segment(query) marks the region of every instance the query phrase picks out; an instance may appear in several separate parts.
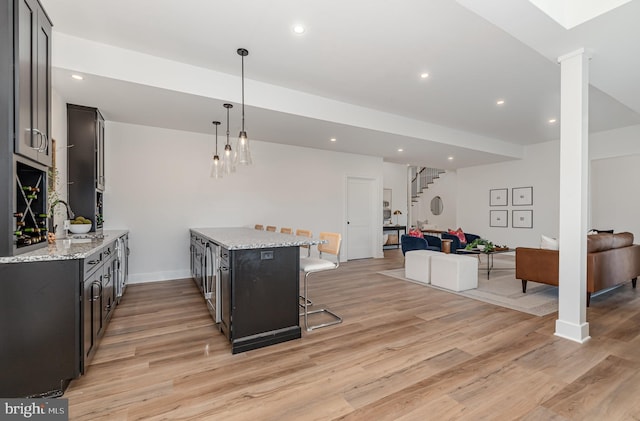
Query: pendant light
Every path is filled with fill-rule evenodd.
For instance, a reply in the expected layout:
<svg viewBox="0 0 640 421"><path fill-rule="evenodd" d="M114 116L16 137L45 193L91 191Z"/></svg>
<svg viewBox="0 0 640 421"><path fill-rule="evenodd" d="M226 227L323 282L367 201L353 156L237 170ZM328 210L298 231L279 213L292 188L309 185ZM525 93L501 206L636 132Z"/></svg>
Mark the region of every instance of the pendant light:
<svg viewBox="0 0 640 421"><path fill-rule="evenodd" d="M226 103L222 105L227 111L227 122L226 139L226 143L222 158L223 165L223 169L225 174L230 174L235 172L235 164L231 146L229 142L229 112L230 108L233 108L233 104Z"/></svg>
<svg viewBox="0 0 640 421"><path fill-rule="evenodd" d="M249 141L245 130L244 121L244 57L250 53L245 48L239 48L236 53L241 56L242 60L242 124L237 143L235 159L237 165L249 165L252 163L249 145Z"/></svg>
<svg viewBox="0 0 640 421"><path fill-rule="evenodd" d="M220 159L218 155L218 125L220 125L220 121L213 121L212 123L215 127L215 134L216 132L215 139L216 139L215 144L215 153L212 160L210 176L212 178L218 179L223 177L223 163Z"/></svg>

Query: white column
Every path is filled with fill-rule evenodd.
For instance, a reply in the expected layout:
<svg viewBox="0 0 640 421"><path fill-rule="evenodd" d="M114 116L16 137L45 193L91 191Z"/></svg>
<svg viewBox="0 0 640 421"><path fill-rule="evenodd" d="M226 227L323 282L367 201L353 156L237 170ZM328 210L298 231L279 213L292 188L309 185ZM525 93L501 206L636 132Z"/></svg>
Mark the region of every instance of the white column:
<svg viewBox="0 0 640 421"><path fill-rule="evenodd" d="M588 148L588 114L589 58L583 48L558 58L561 68L561 130L560 163L559 266L559 312L555 335L581 343L589 339L589 325L586 320L586 243L588 208L588 177L589 171Z"/></svg>

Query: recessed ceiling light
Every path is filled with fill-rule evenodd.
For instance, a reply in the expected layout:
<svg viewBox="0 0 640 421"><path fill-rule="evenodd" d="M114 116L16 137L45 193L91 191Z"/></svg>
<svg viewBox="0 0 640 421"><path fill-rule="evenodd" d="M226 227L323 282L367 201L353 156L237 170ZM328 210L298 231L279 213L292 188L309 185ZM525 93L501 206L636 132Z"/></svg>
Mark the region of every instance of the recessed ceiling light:
<svg viewBox="0 0 640 421"><path fill-rule="evenodd" d="M306 30L306 28L301 24L297 24L292 27L294 33L299 35L304 33Z"/></svg>
<svg viewBox="0 0 640 421"><path fill-rule="evenodd" d="M338 140L335 138L330 138L331 143L332 142L336 142Z"/></svg>
<svg viewBox="0 0 640 421"><path fill-rule="evenodd" d="M506 100L500 99L496 101L496 105L504 105L505 101Z"/></svg>
<svg viewBox="0 0 640 421"><path fill-rule="evenodd" d="M421 73L420 76L422 79L425 79L429 77L429 73L424 72L426 73Z"/></svg>
<svg viewBox="0 0 640 421"><path fill-rule="evenodd" d="M403 150L404 149L400 148L396 150L399 152L403 152Z"/></svg>
<svg viewBox="0 0 640 421"><path fill-rule="evenodd" d="M83 80L83 76L77 74L73 74L71 77L76 80Z"/></svg>
<svg viewBox="0 0 640 421"><path fill-rule="evenodd" d="M452 160L455 158L453 156L449 156L448 159L448 160Z"/></svg>
<svg viewBox="0 0 640 421"><path fill-rule="evenodd" d="M553 118L552 118L548 120L548 123L552 124L557 122L557 119Z"/></svg>

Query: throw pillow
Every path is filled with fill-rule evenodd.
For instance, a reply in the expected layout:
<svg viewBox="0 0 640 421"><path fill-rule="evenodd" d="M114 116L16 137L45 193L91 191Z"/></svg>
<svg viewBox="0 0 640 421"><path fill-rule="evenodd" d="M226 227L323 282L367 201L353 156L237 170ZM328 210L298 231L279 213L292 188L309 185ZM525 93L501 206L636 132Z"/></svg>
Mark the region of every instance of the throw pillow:
<svg viewBox="0 0 640 421"><path fill-rule="evenodd" d="M457 236L460 242L461 246L467 245L466 244L466 238L463 231L462 232L461 228L456 229L455 231L450 229L448 231L449 234Z"/></svg>
<svg viewBox="0 0 640 421"><path fill-rule="evenodd" d="M543 249L554 250L558 250L559 248L559 244L558 240L544 235L541 235L541 243L540 248Z"/></svg>
<svg viewBox="0 0 640 421"><path fill-rule="evenodd" d="M410 229L408 235L413 237L424 238L424 237L423 233L419 230L415 229Z"/></svg>

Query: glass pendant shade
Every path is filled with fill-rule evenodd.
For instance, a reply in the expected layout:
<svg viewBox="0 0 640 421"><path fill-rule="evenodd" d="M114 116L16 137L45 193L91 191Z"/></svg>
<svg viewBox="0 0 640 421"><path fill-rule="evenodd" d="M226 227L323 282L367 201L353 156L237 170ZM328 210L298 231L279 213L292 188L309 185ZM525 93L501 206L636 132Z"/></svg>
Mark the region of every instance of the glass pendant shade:
<svg viewBox="0 0 640 421"><path fill-rule="evenodd" d="M223 164L218 155L214 155L211 166L211 170L210 174L211 178L220 179L218 178L223 178L224 171L223 170L224 165Z"/></svg>
<svg viewBox="0 0 640 421"><path fill-rule="evenodd" d="M249 140L247 137L246 132L241 131L238 138L236 149L236 165L251 165L252 163L251 155L249 145Z"/></svg>
<svg viewBox="0 0 640 421"><path fill-rule="evenodd" d="M235 159L229 140L229 110L234 107L232 104L226 103L222 105L227 110L227 125L226 136L227 138L225 147L223 152L222 159L224 166L224 173L229 174L235 172Z"/></svg>
<svg viewBox="0 0 640 421"><path fill-rule="evenodd" d="M225 174L230 174L236 171L235 170L234 155L230 144L227 144L223 152L222 160Z"/></svg>
<svg viewBox="0 0 640 421"><path fill-rule="evenodd" d="M218 179L223 177L224 170L223 169L223 163L220 159L218 155L218 125L220 125L220 121L213 121L212 124L216 127L215 134L215 152L212 160L210 173L210 177L213 178Z"/></svg>

